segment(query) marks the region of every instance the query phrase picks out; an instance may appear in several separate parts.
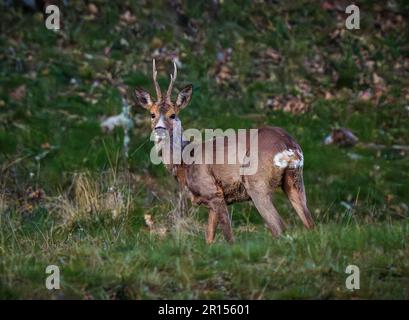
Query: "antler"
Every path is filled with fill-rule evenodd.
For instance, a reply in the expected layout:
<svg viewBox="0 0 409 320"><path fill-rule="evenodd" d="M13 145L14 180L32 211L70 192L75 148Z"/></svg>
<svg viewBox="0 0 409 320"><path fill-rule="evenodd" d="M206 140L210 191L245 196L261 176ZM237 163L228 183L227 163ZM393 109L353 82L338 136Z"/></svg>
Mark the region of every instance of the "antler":
<svg viewBox="0 0 409 320"><path fill-rule="evenodd" d="M157 73L155 59L153 59L153 71L152 69L153 75L153 79L156 91L157 96L157 100L160 101L161 101L162 97L162 93L161 92L160 87L157 81Z"/></svg>
<svg viewBox="0 0 409 320"><path fill-rule="evenodd" d="M177 76L177 66L175 62L176 61L173 61L174 67L174 73L170 75L171 80L167 91L166 98L167 102L171 103L171 97L173 86Z"/></svg>

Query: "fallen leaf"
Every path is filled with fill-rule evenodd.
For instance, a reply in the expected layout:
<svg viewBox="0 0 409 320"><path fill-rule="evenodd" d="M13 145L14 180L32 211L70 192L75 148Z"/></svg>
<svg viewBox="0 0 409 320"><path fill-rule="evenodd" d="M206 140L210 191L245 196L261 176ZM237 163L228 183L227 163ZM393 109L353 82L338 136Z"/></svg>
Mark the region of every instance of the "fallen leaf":
<svg viewBox="0 0 409 320"><path fill-rule="evenodd" d="M50 149L51 147L51 146L48 142L44 142L46 143L41 144L41 148L44 149Z"/></svg>
<svg viewBox="0 0 409 320"><path fill-rule="evenodd" d="M358 94L358 99L362 100L363 101L368 101L372 99L373 95L371 90L369 89L368 89L364 91L360 91Z"/></svg>
<svg viewBox="0 0 409 320"><path fill-rule="evenodd" d="M88 6L88 10L90 14L97 15L99 10L98 11L98 7L95 4L91 3Z"/></svg>
<svg viewBox="0 0 409 320"><path fill-rule="evenodd" d="M308 104L299 97L295 96L275 96L277 97L272 97L268 99L266 103L266 107L271 109L274 110L280 110L294 114L301 114L307 112L309 108L308 109Z"/></svg>
<svg viewBox="0 0 409 320"><path fill-rule="evenodd" d="M122 25L131 24L135 23L137 19L136 20L136 16L132 14L129 10L127 10L121 15L120 16L120 22Z"/></svg>
<svg viewBox="0 0 409 320"><path fill-rule="evenodd" d="M266 57L271 60L273 64L278 64L282 61L282 57L280 53L277 51L271 48L267 48L265 52L264 51L265 57Z"/></svg>
<svg viewBox="0 0 409 320"><path fill-rule="evenodd" d="M219 84L226 83L231 77L231 70L228 66L224 65L220 67L221 68L217 71L216 78L216 82Z"/></svg>
<svg viewBox="0 0 409 320"><path fill-rule="evenodd" d="M154 226L154 223L151 215L149 214L145 214L144 217L146 225L152 230Z"/></svg>
<svg viewBox="0 0 409 320"><path fill-rule="evenodd" d="M43 189L38 189L33 191L29 190L28 193L28 198L30 201L37 202L44 199L45 195L45 193Z"/></svg>
<svg viewBox="0 0 409 320"><path fill-rule="evenodd" d="M20 86L16 88L10 93L10 97L15 101L21 101L26 95L26 85L20 85Z"/></svg>
<svg viewBox="0 0 409 320"><path fill-rule="evenodd" d="M111 52L112 48L110 47L105 47L104 50L104 54L105 56L109 56Z"/></svg>
<svg viewBox="0 0 409 320"><path fill-rule="evenodd" d="M228 49L223 49L217 52L216 56L215 71L215 75L216 83L220 85L228 83L231 80L232 76L232 69L230 65L232 53L232 49L230 48L226 48Z"/></svg>
<svg viewBox="0 0 409 320"><path fill-rule="evenodd" d="M324 95L324 99L326 100L330 100L334 98L334 96L330 91L326 91Z"/></svg>

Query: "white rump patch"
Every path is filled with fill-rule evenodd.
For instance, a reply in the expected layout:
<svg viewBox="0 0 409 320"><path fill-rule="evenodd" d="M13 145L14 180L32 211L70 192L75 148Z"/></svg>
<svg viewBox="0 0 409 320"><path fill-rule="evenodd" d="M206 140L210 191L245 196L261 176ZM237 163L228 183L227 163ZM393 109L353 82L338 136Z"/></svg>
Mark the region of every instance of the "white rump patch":
<svg viewBox="0 0 409 320"><path fill-rule="evenodd" d="M283 169L288 167L291 168L296 168L303 167L304 162L303 155L300 151L296 150L288 149L276 154L274 157L273 162L274 160L274 165L278 167Z"/></svg>

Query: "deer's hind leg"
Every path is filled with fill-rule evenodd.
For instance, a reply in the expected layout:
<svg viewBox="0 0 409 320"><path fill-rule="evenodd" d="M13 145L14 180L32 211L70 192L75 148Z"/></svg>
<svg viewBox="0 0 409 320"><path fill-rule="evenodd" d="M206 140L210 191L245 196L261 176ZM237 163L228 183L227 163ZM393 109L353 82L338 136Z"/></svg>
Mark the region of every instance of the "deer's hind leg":
<svg viewBox="0 0 409 320"><path fill-rule="evenodd" d="M283 221L279 215L271 200L271 193L265 193L249 192L250 196L257 209L263 218L265 222L270 230L273 236L276 237L280 235L283 231L285 229L285 225Z"/></svg>
<svg viewBox="0 0 409 320"><path fill-rule="evenodd" d="M282 187L293 207L302 221L304 225L308 230L314 227L314 222L310 212L307 206L306 196L305 191L303 179L302 168L297 168L293 169L287 168L284 174L283 180Z"/></svg>
<svg viewBox="0 0 409 320"><path fill-rule="evenodd" d="M212 209L209 209L208 218L208 222L206 230L206 242L209 244L213 243L214 241L216 229L219 221L219 218L216 211Z"/></svg>
<svg viewBox="0 0 409 320"><path fill-rule="evenodd" d="M273 236L276 237L282 233L285 228L285 224L273 204L271 199L273 191L270 186L259 182L254 180L247 180L245 184L247 192L254 204L270 230Z"/></svg>

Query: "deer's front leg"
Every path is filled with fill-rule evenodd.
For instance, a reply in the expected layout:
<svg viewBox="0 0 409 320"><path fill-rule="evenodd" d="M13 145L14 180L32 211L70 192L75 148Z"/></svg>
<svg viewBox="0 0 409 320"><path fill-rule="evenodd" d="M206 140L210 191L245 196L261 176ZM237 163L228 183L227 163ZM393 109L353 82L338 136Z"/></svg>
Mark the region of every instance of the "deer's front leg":
<svg viewBox="0 0 409 320"><path fill-rule="evenodd" d="M206 241L208 244L212 244L214 242L215 234L215 233L219 220L217 213L215 210L210 209L208 215L208 223L206 231Z"/></svg>
<svg viewBox="0 0 409 320"><path fill-rule="evenodd" d="M232 231L231 223L229 215L227 206L224 200L225 199L218 198L213 200L209 203L210 210L211 210L215 211L218 219L219 219L225 239L230 243L234 242L234 239Z"/></svg>

